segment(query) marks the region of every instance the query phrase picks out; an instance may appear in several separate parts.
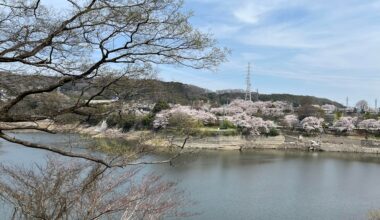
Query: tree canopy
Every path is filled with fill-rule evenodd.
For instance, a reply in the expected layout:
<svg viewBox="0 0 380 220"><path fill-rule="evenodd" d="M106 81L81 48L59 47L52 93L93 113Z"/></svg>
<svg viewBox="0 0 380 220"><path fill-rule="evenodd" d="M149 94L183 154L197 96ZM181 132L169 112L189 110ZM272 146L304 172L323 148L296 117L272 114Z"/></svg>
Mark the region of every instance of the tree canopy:
<svg viewBox="0 0 380 220"><path fill-rule="evenodd" d="M217 46L215 41L209 34L200 32L190 24L189 20L191 13L183 9L183 2L179 0L120 0L116 1L102 0L93 0L65 1L66 7L58 11L50 9L42 0L0 0L0 68L7 72L35 75L35 74L56 76L52 81L44 85L37 84L20 91L13 97L0 104L0 137L9 141L48 150L68 156L75 156L49 147L23 142L11 138L1 131L26 127L18 124L8 125L17 122L29 122L44 119L54 120L57 116L65 114L73 114L86 115L85 109L89 107L91 100L99 96L122 77L136 78L143 77L152 72L155 66L163 64L183 66L200 69L213 69L223 62L228 51ZM52 92L66 84L86 80L90 81L99 79L82 89L81 95L72 104L67 104L48 115L18 114L14 108L28 98L39 94ZM83 94L90 89L94 91L90 97L84 97ZM35 129L44 130L35 125Z"/></svg>

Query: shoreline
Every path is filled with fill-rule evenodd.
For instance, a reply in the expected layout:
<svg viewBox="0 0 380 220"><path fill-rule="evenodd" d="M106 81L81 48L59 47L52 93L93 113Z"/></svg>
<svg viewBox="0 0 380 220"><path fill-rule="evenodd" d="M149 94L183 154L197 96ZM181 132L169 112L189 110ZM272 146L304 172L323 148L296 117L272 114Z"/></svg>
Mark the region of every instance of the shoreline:
<svg viewBox="0 0 380 220"><path fill-rule="evenodd" d="M324 134L314 137L305 137L296 133L292 135L282 134L274 137L256 136L258 137L232 136L217 136L197 137L191 136L186 143L185 149L212 150L238 150L242 151L250 149L292 150L307 151L343 152L352 153L357 153L380 154L380 140L373 138L368 139L360 136L337 136L329 134ZM132 131L124 133L117 129L107 129L101 130L97 127L87 127L76 125L54 125L52 130L58 133L76 133L89 136L93 138L108 138L106 139L119 138L128 141L138 141L143 144L158 150L168 150L173 145L182 145L185 137L171 135L169 134L157 133L148 130L144 131Z"/></svg>

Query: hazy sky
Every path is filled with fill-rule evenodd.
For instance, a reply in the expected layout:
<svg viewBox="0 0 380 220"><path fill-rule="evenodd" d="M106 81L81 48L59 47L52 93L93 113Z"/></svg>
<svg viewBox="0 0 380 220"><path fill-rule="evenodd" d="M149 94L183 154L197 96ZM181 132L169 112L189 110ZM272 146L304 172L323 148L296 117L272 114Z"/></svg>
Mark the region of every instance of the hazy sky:
<svg viewBox="0 0 380 220"><path fill-rule="evenodd" d="M159 78L168 81L179 81L196 85L213 90L226 89L245 89L245 77L248 61L254 65L252 73L252 86L264 93L287 93L319 96L329 98L344 103L348 95L352 106L358 99L366 99L373 106L375 98L380 98L380 0L185 0L185 10L190 10L194 12L194 17L190 20L194 26L206 32L213 33L221 46L230 48L232 52L227 63L221 65L216 72L203 71L165 66L159 68ZM63 0L45 0L45 2L61 8Z"/></svg>
<svg viewBox="0 0 380 220"><path fill-rule="evenodd" d="M349 96L351 105L360 99L367 99L373 106L375 97L380 99L380 1L370 0L236 0L186 0L185 8L194 11L193 24L202 30L213 33L218 40L220 45L230 48L232 52L228 62L222 65L217 72L197 71L188 69L160 68L160 77L165 80L171 80L189 83L214 90L232 88L244 88L244 79L248 62L253 62L252 83L253 87L264 93L286 93L312 95L329 98L345 103L346 96Z"/></svg>

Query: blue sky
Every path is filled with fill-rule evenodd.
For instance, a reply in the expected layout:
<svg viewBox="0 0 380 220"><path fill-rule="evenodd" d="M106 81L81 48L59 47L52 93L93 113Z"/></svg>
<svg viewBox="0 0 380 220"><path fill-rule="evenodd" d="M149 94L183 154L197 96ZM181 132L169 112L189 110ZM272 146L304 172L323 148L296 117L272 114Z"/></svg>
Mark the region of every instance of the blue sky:
<svg viewBox="0 0 380 220"><path fill-rule="evenodd" d="M248 61L254 65L252 75L252 86L263 93L285 93L311 95L329 98L344 103L347 96L350 96L350 106L360 99L366 99L372 106L376 97L380 99L380 1L368 0L236 0L185 0L185 9L194 11L194 17L190 20L194 26L203 31L213 33L220 45L230 48L232 52L227 63L221 65L216 72L202 71L184 68L170 67L159 67L159 77L166 81L178 81L196 85L213 90L226 89L244 89L244 80Z"/></svg>
<svg viewBox="0 0 380 220"><path fill-rule="evenodd" d="M220 46L230 48L233 53L228 57L229 61L223 64L214 72L167 66L158 66L159 78L168 81L177 81L195 85L213 90L228 89L245 89L245 76L248 62L253 63L252 80L252 86L254 90L258 89L262 93L286 93L324 97L344 103L348 95L351 106L361 99L366 99L373 107L375 99L380 97L380 0L185 0L185 9L195 12L191 22L194 26L204 32L212 33L218 41ZM63 7L65 0L44 1L57 9Z"/></svg>

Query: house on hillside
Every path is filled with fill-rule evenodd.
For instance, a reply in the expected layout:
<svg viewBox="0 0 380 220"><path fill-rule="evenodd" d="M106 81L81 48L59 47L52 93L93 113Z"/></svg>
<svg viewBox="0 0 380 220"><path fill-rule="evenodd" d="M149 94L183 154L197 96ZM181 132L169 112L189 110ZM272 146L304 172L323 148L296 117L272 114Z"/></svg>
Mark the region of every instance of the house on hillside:
<svg viewBox="0 0 380 220"><path fill-rule="evenodd" d="M328 104L324 104L326 105L322 105L321 108L326 114L333 114L337 109L338 108L334 105Z"/></svg>

